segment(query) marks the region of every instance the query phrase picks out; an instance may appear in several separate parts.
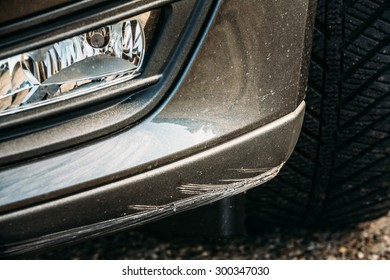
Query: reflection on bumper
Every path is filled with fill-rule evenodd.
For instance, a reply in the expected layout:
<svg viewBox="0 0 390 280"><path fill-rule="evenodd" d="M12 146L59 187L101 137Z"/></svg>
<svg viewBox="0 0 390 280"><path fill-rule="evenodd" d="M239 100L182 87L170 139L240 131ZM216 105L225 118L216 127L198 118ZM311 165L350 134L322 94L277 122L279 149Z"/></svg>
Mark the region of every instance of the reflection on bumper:
<svg viewBox="0 0 390 280"><path fill-rule="evenodd" d="M0 216L0 227L5 230L0 233L0 238L6 244L0 247L0 254L15 254L67 242L84 238L94 235L101 235L138 225L175 213L195 208L208 203L246 191L248 189L262 184L276 176L278 172L290 155L296 143L303 120L305 104L303 103L293 112L267 125L210 149L178 161L120 181L115 182L74 195ZM46 222L47 227L40 227L40 233L26 230L34 228L35 222ZM90 221L89 225L84 225L85 221Z"/></svg>

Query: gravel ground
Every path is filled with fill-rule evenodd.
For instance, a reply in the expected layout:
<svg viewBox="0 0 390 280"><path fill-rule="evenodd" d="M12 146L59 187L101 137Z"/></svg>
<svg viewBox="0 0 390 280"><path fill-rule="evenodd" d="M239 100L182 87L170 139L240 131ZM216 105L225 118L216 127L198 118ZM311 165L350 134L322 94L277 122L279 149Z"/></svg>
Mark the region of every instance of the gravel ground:
<svg viewBox="0 0 390 280"><path fill-rule="evenodd" d="M249 234L245 237L226 239L209 239L201 238L197 239L160 237L135 231L129 231L54 250L45 254L31 257L37 259L375 259L390 259L390 214L370 223L359 224L356 228L339 231L318 231L275 229L271 231L254 234Z"/></svg>

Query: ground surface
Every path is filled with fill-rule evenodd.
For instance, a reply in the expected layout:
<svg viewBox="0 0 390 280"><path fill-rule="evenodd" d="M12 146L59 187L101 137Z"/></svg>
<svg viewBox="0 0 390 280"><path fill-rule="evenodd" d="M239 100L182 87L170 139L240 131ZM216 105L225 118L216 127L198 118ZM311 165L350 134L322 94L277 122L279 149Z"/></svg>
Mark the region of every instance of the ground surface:
<svg viewBox="0 0 390 280"><path fill-rule="evenodd" d="M276 229L272 231L259 233L252 233L243 238L223 239L207 239L203 238L197 239L165 237L161 238L154 235L133 231L129 231L67 247L57 249L39 256L31 256L31 258L44 259L390 259L390 214L370 223L364 223L353 229L347 229L339 231L319 230L315 231Z"/></svg>

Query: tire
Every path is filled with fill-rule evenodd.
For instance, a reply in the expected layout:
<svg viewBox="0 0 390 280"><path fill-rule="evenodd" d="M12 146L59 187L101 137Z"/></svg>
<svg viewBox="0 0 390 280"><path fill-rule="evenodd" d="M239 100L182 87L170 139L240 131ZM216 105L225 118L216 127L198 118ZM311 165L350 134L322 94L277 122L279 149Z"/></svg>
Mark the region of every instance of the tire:
<svg viewBox="0 0 390 280"><path fill-rule="evenodd" d="M319 226L343 226L373 219L386 214L390 209L390 25L390 0L319 0L317 4L317 15L314 34L307 94L306 98L307 106L304 124L300 138L293 154L279 175L272 181L249 192L247 196L248 224L250 228L261 228L272 226L314 227Z"/></svg>

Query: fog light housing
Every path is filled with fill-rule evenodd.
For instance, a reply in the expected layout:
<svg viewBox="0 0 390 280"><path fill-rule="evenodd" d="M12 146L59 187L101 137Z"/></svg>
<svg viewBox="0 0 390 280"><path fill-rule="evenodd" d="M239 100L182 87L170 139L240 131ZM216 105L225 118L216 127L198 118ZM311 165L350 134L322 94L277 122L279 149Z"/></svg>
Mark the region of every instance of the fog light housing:
<svg viewBox="0 0 390 280"><path fill-rule="evenodd" d="M0 116L14 113L88 93L98 89L132 79L140 74L145 54L146 44L144 28L153 12L147 12L131 18L67 39L63 40L42 48L0 60Z"/></svg>

